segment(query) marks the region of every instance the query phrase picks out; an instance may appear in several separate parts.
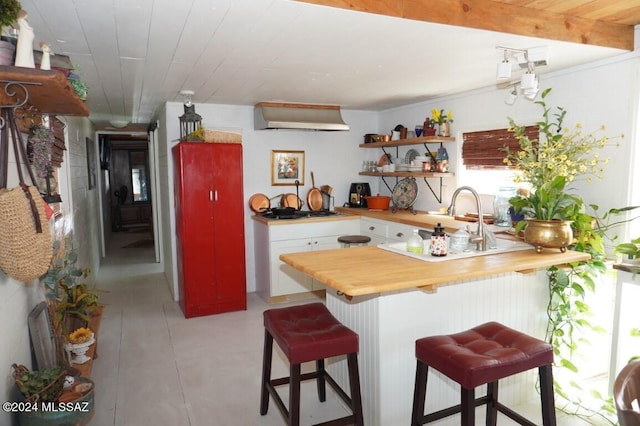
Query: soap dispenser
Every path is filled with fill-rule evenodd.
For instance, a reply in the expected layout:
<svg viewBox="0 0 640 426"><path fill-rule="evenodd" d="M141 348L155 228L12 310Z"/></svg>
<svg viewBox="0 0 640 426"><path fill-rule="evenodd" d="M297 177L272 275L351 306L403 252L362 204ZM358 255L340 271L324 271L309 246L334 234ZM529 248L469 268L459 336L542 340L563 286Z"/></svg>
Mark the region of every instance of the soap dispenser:
<svg viewBox="0 0 640 426"><path fill-rule="evenodd" d="M431 236L430 243L430 254L433 256L446 256L448 249L448 236L439 222L433 232Z"/></svg>

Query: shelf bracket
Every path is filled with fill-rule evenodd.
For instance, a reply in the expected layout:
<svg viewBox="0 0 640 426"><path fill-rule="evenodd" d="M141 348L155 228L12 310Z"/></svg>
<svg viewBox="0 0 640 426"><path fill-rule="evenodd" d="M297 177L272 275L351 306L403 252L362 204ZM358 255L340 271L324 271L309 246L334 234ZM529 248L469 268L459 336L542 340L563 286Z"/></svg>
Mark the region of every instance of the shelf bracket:
<svg viewBox="0 0 640 426"><path fill-rule="evenodd" d="M424 177L423 180L438 202L438 203L442 203L442 177L439 177L440 184L439 187L439 194L436 194L436 193L428 181L426 177Z"/></svg>
<svg viewBox="0 0 640 426"><path fill-rule="evenodd" d="M428 155L432 158L432 163L435 164L436 162L436 155L433 154L429 148L427 144L428 143L423 143L423 147L424 146L426 150ZM442 143L441 141L440 146L442 149Z"/></svg>
<svg viewBox="0 0 640 426"><path fill-rule="evenodd" d="M15 109L23 106L29 101L29 92L26 86L31 85L42 85L41 83L6 80L0 80L0 84L4 84L4 92L3 101L8 98L10 100L15 99L14 104L4 104L0 105L0 108L5 109ZM0 129L4 128L6 124L4 118L0 117ZM20 98L24 96L24 100Z"/></svg>
<svg viewBox="0 0 640 426"><path fill-rule="evenodd" d="M383 182L388 189L390 193L393 193L393 190L386 181L385 177L383 175L381 178ZM396 184L397 182L397 176L396 178Z"/></svg>

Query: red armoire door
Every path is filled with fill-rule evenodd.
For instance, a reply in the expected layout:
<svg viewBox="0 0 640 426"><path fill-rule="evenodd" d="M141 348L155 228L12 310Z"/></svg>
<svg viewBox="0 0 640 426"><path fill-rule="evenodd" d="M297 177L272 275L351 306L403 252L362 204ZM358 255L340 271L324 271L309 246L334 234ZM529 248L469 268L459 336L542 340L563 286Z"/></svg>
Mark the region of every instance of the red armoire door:
<svg viewBox="0 0 640 426"><path fill-rule="evenodd" d="M178 274L180 293L180 305L186 317L206 315L242 309L246 309L246 279L244 249L244 232L242 180L242 146L238 144L227 144L182 142L173 148L175 164L176 228L177 236Z"/></svg>

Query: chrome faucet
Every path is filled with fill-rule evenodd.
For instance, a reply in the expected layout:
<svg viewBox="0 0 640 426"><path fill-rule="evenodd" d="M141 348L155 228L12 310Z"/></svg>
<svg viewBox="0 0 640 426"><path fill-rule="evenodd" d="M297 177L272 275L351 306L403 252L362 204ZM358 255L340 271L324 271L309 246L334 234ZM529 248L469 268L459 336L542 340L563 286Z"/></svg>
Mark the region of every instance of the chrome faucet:
<svg viewBox="0 0 640 426"><path fill-rule="evenodd" d="M455 216L455 203L458 195L461 191L466 190L472 193L476 201L478 217L478 224L477 233L470 232L470 237L469 242L476 244L476 250L483 251L487 251L487 235L483 218L483 209L481 199L478 193L472 188L468 186L461 186L454 191L451 202L447 210L448 216Z"/></svg>

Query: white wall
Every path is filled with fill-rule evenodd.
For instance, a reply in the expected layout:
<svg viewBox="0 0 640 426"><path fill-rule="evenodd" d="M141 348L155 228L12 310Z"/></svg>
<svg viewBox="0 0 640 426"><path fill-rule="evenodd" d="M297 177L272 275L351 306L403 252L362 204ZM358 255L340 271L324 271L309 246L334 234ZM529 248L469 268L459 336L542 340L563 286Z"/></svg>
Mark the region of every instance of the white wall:
<svg viewBox="0 0 640 426"><path fill-rule="evenodd" d="M68 215L72 216L68 221L73 223L75 236L79 246L79 266L91 268L94 272L87 282L92 282L99 267L98 225L97 189L88 190L88 184L85 137L93 138L93 130L90 122L85 118L68 118L66 150L59 178L60 192L63 199L62 210ZM15 401L18 393L11 376L11 365L15 363L22 364L32 368L27 320L28 315L35 305L44 299L41 287L36 280L30 283L20 283L8 277L0 271L0 321L3 325L0 329L0 367L4 371L0 394L0 401ZM0 425L11 425L11 415L2 411L0 415ZM15 173L9 176L8 188L14 187L17 183ZM16 169L12 163L8 169Z"/></svg>

